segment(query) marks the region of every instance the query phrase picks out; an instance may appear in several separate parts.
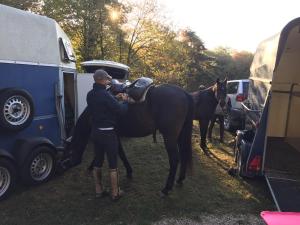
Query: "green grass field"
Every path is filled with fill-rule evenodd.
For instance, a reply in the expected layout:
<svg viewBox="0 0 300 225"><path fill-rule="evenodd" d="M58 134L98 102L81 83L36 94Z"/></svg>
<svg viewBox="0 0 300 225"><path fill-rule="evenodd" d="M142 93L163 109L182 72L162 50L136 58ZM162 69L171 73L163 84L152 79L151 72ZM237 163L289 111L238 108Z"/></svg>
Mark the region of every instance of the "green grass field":
<svg viewBox="0 0 300 225"><path fill-rule="evenodd" d="M136 139L129 139L123 140L125 150L134 170L134 178L130 181L126 179L124 168L120 165L121 175L120 182L127 195L114 204L109 198L101 199L94 199L93 178L85 171L92 157L92 152L90 146L86 152L84 163L79 166L68 171L64 174L53 178L48 183L35 187L25 187L20 185L10 198L0 203L0 225L88 225L99 224L212 224L260 224L259 215L262 210L273 210L273 205L266 186L263 180L244 180L227 175L226 169L233 164L232 141L232 135L226 134L226 144L218 144L216 139L210 146L210 157L204 155L199 147L197 131L193 136L194 144L194 170L193 174L188 176L183 187L175 187L171 194L166 198L160 198L160 191L164 184L168 173L168 161L161 137L158 137L158 143L153 143L151 137ZM106 175L105 183L109 184Z"/></svg>

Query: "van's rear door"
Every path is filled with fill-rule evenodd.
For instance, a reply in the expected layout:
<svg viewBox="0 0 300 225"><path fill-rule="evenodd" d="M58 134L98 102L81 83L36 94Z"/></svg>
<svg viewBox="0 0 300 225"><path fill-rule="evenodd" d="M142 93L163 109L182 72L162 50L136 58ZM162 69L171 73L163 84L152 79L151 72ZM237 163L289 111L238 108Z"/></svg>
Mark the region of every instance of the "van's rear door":
<svg viewBox="0 0 300 225"><path fill-rule="evenodd" d="M93 77L93 73L98 69L103 69L114 79L123 80L123 81L128 78L128 73L129 67L123 64L113 62L109 61L97 60L93 60L95 61L84 62L81 64L84 69L87 73L78 74L77 79L77 95L78 107L78 111L77 115L80 116L87 104L86 101L86 97L87 93L91 90L94 82Z"/></svg>
<svg viewBox="0 0 300 225"><path fill-rule="evenodd" d="M94 81L93 76L93 74L78 74L77 79L77 96L78 112L77 114L79 117L87 105L86 100L86 96L88 92L92 89Z"/></svg>

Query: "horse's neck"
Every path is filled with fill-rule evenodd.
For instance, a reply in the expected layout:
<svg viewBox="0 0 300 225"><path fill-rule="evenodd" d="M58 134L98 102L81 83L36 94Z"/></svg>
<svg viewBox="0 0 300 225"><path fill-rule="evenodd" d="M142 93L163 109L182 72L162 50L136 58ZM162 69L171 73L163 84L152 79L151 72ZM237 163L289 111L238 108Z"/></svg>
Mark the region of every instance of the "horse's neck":
<svg viewBox="0 0 300 225"><path fill-rule="evenodd" d="M207 89L198 91L193 93L195 96L199 96L200 97L205 96L214 97L215 95L214 89L213 86L208 88Z"/></svg>
<svg viewBox="0 0 300 225"><path fill-rule="evenodd" d="M214 87L213 86L201 91L199 91L193 95L196 102L196 104L203 103L208 103L212 105L213 106L217 105L217 100L216 100Z"/></svg>

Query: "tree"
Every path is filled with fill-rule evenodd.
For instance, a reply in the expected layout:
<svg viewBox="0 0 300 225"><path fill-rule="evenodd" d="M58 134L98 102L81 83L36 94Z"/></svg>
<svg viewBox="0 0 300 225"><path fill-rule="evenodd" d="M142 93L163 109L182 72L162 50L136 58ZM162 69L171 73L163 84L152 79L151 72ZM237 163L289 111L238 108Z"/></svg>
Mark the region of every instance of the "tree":
<svg viewBox="0 0 300 225"><path fill-rule="evenodd" d="M155 0L147 0L134 2L125 0L121 2L117 0L0 0L1 3L22 9L32 11L55 19L71 39L78 61L78 66L81 61L96 59L102 59L123 62L130 66L132 77L138 77L142 75L152 77L158 83L173 83L193 91L201 84L207 85L215 82L216 78L223 78L227 76L231 79L249 78L249 69L253 55L247 52L239 52L226 48L219 48L214 51L206 50L204 43L200 37L193 31L185 28L177 33L162 15L163 13Z"/></svg>
<svg viewBox="0 0 300 225"><path fill-rule="evenodd" d="M23 10L27 10L33 12L40 12L42 7L42 0L0 0L0 4L2 4L16 8Z"/></svg>
<svg viewBox="0 0 300 225"><path fill-rule="evenodd" d="M114 59L115 53L116 40L112 38L114 31L113 24L109 17L109 8L120 6L117 0L76 0L78 1L70 0L46 0L43 9L44 15L54 18L63 28L72 39L74 47L80 55L80 60L103 59Z"/></svg>
<svg viewBox="0 0 300 225"><path fill-rule="evenodd" d="M250 66L252 62L253 58L253 54L245 51L241 51L241 52L228 48L220 47L221 48L217 48L214 52L210 52L211 56L215 58L216 64L215 70L214 72L218 77L222 78L227 77L230 79L247 79L250 75Z"/></svg>
<svg viewBox="0 0 300 225"><path fill-rule="evenodd" d="M143 50L148 49L152 42L155 37L151 30L153 26L152 22L154 22L154 18L159 18L158 11L158 7L155 0L144 0L146 1L131 3L133 2L124 2L129 10L127 15L127 19L128 23L124 24L123 28L125 32L125 38L128 44L127 49L126 61L127 65L131 65L136 57L139 51Z"/></svg>

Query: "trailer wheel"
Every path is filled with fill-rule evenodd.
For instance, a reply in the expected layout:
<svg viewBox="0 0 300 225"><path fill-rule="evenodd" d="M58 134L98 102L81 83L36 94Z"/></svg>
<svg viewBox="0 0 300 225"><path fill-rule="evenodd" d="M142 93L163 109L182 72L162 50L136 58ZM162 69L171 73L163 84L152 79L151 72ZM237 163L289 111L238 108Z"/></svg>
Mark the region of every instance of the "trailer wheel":
<svg viewBox="0 0 300 225"><path fill-rule="evenodd" d="M3 130L17 131L21 130L29 126L33 119L34 113L34 107L32 98L30 94L26 91L21 89L11 88L6 88L0 92L0 128L5 129Z"/></svg>
<svg viewBox="0 0 300 225"><path fill-rule="evenodd" d="M47 146L38 146L28 155L22 167L21 176L24 183L30 185L34 185L46 182L49 180L54 173L56 161L55 158L55 154L52 148Z"/></svg>
<svg viewBox="0 0 300 225"><path fill-rule="evenodd" d="M16 169L12 163L12 162L4 158L0 158L0 200L5 199L15 187L16 183L16 179L17 175Z"/></svg>

